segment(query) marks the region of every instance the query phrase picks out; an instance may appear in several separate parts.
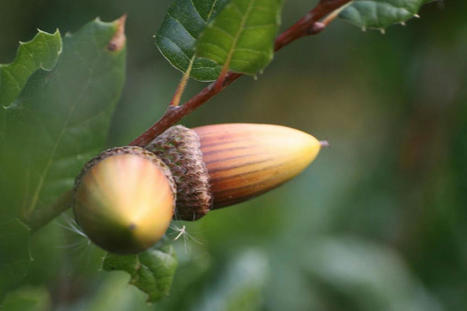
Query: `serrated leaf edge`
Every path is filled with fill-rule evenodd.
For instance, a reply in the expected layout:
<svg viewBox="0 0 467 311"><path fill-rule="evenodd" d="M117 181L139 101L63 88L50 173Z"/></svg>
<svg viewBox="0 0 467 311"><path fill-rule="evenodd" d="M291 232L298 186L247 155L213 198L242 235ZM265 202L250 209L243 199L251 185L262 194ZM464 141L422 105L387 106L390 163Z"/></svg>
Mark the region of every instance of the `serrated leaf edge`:
<svg viewBox="0 0 467 311"><path fill-rule="evenodd" d="M404 7L399 7L389 4L386 3L387 5L397 9L402 9L406 11L412 15L407 18L393 23L385 27L380 27L366 26L368 25L361 26L358 24L350 20L342 18L341 18L339 14L340 19L347 23L355 26L358 27L364 32L368 30L373 30L380 31L381 34L385 34L387 28L392 26L397 25L405 26L407 21L411 20L415 18L420 18L420 15L418 13L423 5L428 3L431 1L424 1L426 2L422 2L415 12L413 12ZM347 8L345 9L352 9L356 11L361 16L360 11L359 13L357 9L350 7L356 1L352 1L347 4ZM369 0L366 2L375 2L375 0ZM360 1L358 2L362 2L364 1Z"/></svg>

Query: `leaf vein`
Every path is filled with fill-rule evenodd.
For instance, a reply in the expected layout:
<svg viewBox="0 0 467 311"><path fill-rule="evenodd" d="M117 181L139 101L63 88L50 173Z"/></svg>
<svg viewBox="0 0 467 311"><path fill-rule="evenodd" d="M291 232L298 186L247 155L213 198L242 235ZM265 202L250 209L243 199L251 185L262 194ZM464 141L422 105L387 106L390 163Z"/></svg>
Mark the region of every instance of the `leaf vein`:
<svg viewBox="0 0 467 311"><path fill-rule="evenodd" d="M184 24L170 13L169 11L167 15L167 16L171 18L176 21L179 25L181 25L186 32L187 33L195 40L196 40L196 39L195 35L194 35L188 31L188 30Z"/></svg>

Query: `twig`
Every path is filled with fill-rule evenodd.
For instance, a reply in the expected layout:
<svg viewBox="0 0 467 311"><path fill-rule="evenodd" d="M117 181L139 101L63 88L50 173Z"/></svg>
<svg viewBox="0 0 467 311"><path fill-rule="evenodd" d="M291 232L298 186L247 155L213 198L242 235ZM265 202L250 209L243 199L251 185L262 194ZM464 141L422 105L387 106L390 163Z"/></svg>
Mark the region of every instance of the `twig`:
<svg viewBox="0 0 467 311"><path fill-rule="evenodd" d="M337 9L336 9L325 17L325 18L322 19L321 23L325 26L329 25L333 20L337 18L340 13L348 6L351 4L351 1L348 2Z"/></svg>
<svg viewBox="0 0 467 311"><path fill-rule="evenodd" d="M214 96L237 79L243 75L238 73L229 72L224 75L220 75L220 80L215 81L206 87L184 104L180 106L178 104L189 76L189 74L183 77L176 91L173 99L161 119L137 138L129 144L134 145L145 146L158 135L180 120L186 115L205 103ZM320 0L316 7L309 12L301 19L288 29L278 36L275 42L274 50L277 51L299 38L309 35L314 35L320 33L336 17L338 13L332 13L344 6L352 0ZM39 209L33 214L23 220L34 232L42 227L71 206L72 196L72 190L65 193L52 205L48 208ZM321 145L325 146L324 141Z"/></svg>
<svg viewBox="0 0 467 311"><path fill-rule="evenodd" d="M182 119L186 115L205 103L241 76L242 74L230 72L225 75L220 76L222 80L215 81L206 87L184 104L180 106L176 106L170 105L163 116L147 130L129 144L132 145L144 146L171 126ZM316 7L314 8L292 26L277 37L275 42L274 49L276 51L296 40L304 36L317 34L324 30L326 27L337 15L330 15L334 12L350 2L352 0L320 0ZM329 15L330 17L322 22L320 20Z"/></svg>

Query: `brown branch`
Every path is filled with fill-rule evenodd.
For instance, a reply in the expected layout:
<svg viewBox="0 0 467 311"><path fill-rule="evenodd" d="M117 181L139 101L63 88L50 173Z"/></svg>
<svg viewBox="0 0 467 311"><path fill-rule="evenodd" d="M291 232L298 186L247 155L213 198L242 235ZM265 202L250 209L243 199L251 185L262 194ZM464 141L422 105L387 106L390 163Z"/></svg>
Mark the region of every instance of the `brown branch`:
<svg viewBox="0 0 467 311"><path fill-rule="evenodd" d="M132 145L145 146L157 136L174 124L182 119L186 115L205 103L214 96L241 76L242 74L230 72L220 78L224 80L223 82L215 81L206 87L184 104L180 106L176 106L170 105L161 119L129 144ZM274 48L275 52L279 50L283 47L300 38L309 35L314 35L320 33L335 17L327 19L323 22L320 21L328 15L332 14L336 10L342 7L352 0L320 0L316 7L311 10L302 18L276 38Z"/></svg>

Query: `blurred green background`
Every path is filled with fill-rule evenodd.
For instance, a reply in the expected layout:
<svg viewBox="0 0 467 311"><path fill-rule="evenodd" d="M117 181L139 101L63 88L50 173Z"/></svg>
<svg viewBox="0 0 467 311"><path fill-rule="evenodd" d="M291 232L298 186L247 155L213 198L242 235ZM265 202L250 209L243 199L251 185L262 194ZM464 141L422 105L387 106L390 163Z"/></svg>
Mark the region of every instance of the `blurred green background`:
<svg viewBox="0 0 467 311"><path fill-rule="evenodd" d="M320 35L299 40L278 53L274 61L257 80L244 77L182 122L190 127L221 122L248 122L281 124L303 130L332 143L302 175L276 190L246 203L216 211L194 223L176 223L177 228L187 224L188 234L175 242L179 265L170 296L158 304L147 305L143 294L127 283L127 274L99 271L103 253L70 229L70 215L64 215L37 233L32 244L37 254L26 284L6 298L18 302L17 296L22 297L25 304L35 304L37 310L467 310L467 4L464 0L427 4L420 12L421 18L410 21L406 26L390 26L385 36L375 31L364 32L341 21L336 21ZM138 1L0 0L0 64L13 60L18 42L31 39L38 28L47 31L73 32L96 16L108 22L127 12L128 61L126 86L114 118L108 145L124 145L153 123L163 112L181 76L156 50L153 37L170 3L166 0ZM312 6L309 0L286 1L283 17L283 28L290 25ZM203 84L191 81L184 99L200 90Z"/></svg>

